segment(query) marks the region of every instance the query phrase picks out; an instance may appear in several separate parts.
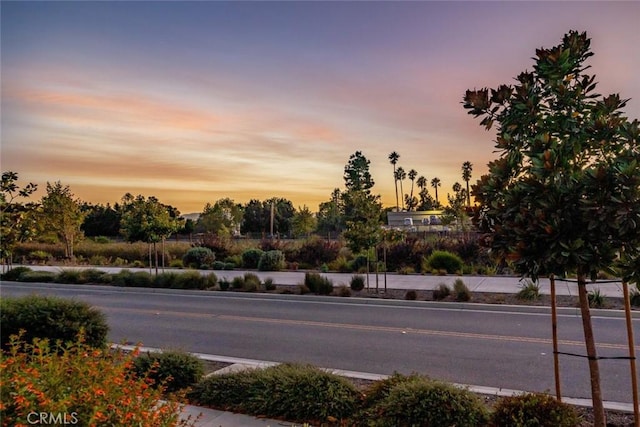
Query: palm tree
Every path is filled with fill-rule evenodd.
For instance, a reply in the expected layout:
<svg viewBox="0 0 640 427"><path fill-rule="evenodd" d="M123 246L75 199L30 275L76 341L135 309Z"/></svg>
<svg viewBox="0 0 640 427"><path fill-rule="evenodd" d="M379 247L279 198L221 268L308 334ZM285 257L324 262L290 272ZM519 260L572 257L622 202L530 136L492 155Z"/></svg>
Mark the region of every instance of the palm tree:
<svg viewBox="0 0 640 427"><path fill-rule="evenodd" d="M395 193L396 199L396 211L399 211L398 189L397 184L396 169L396 165L398 161L400 156L397 152L393 151L393 152L389 154L388 159L389 157L390 162L393 166L394 170L393 174L394 174Z"/></svg>
<svg viewBox="0 0 640 427"><path fill-rule="evenodd" d="M408 173L408 177L411 181L411 188L409 200L413 203L413 195L414 183L417 176L417 171L413 169L411 169ZM411 206L409 206L408 209L411 210Z"/></svg>
<svg viewBox="0 0 640 427"><path fill-rule="evenodd" d="M470 206L470 201L469 182L471 178L472 166L472 165L469 161L465 161L462 166L462 177L466 184L467 206Z"/></svg>
<svg viewBox="0 0 640 427"><path fill-rule="evenodd" d="M441 182L439 178L438 177L434 177L431 181L431 185L435 190L436 205L440 206L439 205L438 192L438 187L441 186Z"/></svg>
<svg viewBox="0 0 640 427"><path fill-rule="evenodd" d="M398 167L396 171L396 179L400 182L400 186L402 197L402 208L404 211L404 195L402 181L408 176L402 167Z"/></svg>

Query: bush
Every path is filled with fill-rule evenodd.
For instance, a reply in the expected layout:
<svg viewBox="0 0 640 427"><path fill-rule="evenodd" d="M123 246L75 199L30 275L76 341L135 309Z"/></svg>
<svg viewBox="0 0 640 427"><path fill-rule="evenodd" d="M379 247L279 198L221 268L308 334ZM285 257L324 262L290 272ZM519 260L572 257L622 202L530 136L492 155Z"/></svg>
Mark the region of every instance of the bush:
<svg viewBox="0 0 640 427"><path fill-rule="evenodd" d="M404 299L407 300L416 300L417 298L417 292L414 290L408 290L405 294Z"/></svg>
<svg viewBox="0 0 640 427"><path fill-rule="evenodd" d="M447 273L452 274L457 272L461 270L463 263L461 258L455 254L445 251L435 251L427 258L426 262L431 269L438 270L445 270Z"/></svg>
<svg viewBox="0 0 640 427"><path fill-rule="evenodd" d="M204 264L212 264L215 260L215 256L214 252L210 249L206 247L193 247L186 252L182 258L183 265L189 266L193 266L196 268L200 268Z"/></svg>
<svg viewBox="0 0 640 427"><path fill-rule="evenodd" d="M260 289L261 284L261 280L257 275L253 273L248 272L244 274L244 280L242 290L249 292L254 292Z"/></svg>
<svg viewBox="0 0 640 427"><path fill-rule="evenodd" d="M231 284L232 289L237 290L239 290L243 288L244 286L244 277L242 276L237 276L232 279Z"/></svg>
<svg viewBox="0 0 640 427"><path fill-rule="evenodd" d="M464 302L471 300L471 293L470 291L462 279L455 279L453 287L453 291L456 301Z"/></svg>
<svg viewBox="0 0 640 427"><path fill-rule="evenodd" d="M297 422L329 422L348 419L354 414L360 395L352 384L345 379L308 365L284 364L268 368L208 377L197 384L188 395L196 404L251 414L284 419Z"/></svg>
<svg viewBox="0 0 640 427"><path fill-rule="evenodd" d="M91 268L89 269L81 270L81 283L111 283L112 277L104 271L99 270L97 269Z"/></svg>
<svg viewBox="0 0 640 427"><path fill-rule="evenodd" d="M215 261L212 266L213 270L224 270L225 268L225 263L222 261Z"/></svg>
<svg viewBox="0 0 640 427"><path fill-rule="evenodd" d="M317 273L306 272L305 274L304 285L312 292L319 295L330 295L333 291L333 286L332 282L328 278L324 277Z"/></svg>
<svg viewBox="0 0 640 427"><path fill-rule="evenodd" d="M202 361L198 358L188 353L174 350L157 353L146 353L137 357L134 361L134 366L136 374L140 377L148 377L154 380L154 386L164 386L166 392L174 392L191 386L198 382L204 375L204 366Z"/></svg>
<svg viewBox="0 0 640 427"><path fill-rule="evenodd" d="M55 273L47 271L28 271L23 273L19 276L18 281L25 282L40 282L49 283L54 281L56 277Z"/></svg>
<svg viewBox="0 0 640 427"><path fill-rule="evenodd" d="M29 267L19 266L9 270L5 273L1 275L0 276L1 279L5 281L18 281L20 277L23 273L30 272L33 270Z"/></svg>
<svg viewBox="0 0 640 427"><path fill-rule="evenodd" d="M361 291L364 289L365 285L365 277L361 275L355 275L351 277L350 286L351 290L356 291Z"/></svg>
<svg viewBox="0 0 640 427"><path fill-rule="evenodd" d="M258 248L253 248L245 250L242 254L242 266L245 268L256 269L258 268L258 264L262 255L265 252Z"/></svg>
<svg viewBox="0 0 640 427"><path fill-rule="evenodd" d="M271 250L263 253L259 261L258 265L258 269L262 271L278 271L284 268L285 262L285 258L283 252L279 250Z"/></svg>
<svg viewBox="0 0 640 427"><path fill-rule="evenodd" d="M182 260L180 259L177 259L170 261L169 267L172 268L177 268L181 269L184 268L184 264Z"/></svg>
<svg viewBox="0 0 640 427"><path fill-rule="evenodd" d="M268 277L264 280L265 291L272 291L276 290L276 286L272 278Z"/></svg>
<svg viewBox="0 0 640 427"><path fill-rule="evenodd" d="M66 423L79 425L161 427L193 425L193 422L179 421L180 404L174 399L164 399L160 391L148 387L148 378L131 376L134 354L126 354L120 351L114 352L108 349L96 349L86 345L81 338L63 347L56 347L45 340L37 340L30 345L17 338L9 344L10 358L1 353L0 360L3 368L0 372L0 380L3 386L0 390L2 408L1 413L3 426L33 425L33 416L29 418L31 413L66 414ZM62 425L62 421L50 424Z"/></svg>
<svg viewBox="0 0 640 427"><path fill-rule="evenodd" d="M296 259L299 263L308 265L314 268L327 264L335 260L338 256L341 246L339 242L327 240L315 236L306 240L301 246L296 253Z"/></svg>
<svg viewBox="0 0 640 427"><path fill-rule="evenodd" d="M630 304L635 307L636 307L640 306L640 284L636 284L636 289L632 289L630 293Z"/></svg>
<svg viewBox="0 0 640 427"><path fill-rule="evenodd" d="M93 308L87 303L59 298L33 295L19 298L3 297L0 301L0 323L2 327L2 347L5 349L11 335L16 335L22 330L26 331L22 338L27 342L31 342L34 338L49 339L53 342L60 340L64 342L74 342L82 330L86 344L95 347L105 347L107 342L108 325L103 313Z"/></svg>
<svg viewBox="0 0 640 427"><path fill-rule="evenodd" d="M49 261L53 259L53 256L49 253L45 251L39 250L31 252L30 252L27 257L28 261L39 263L43 263Z"/></svg>
<svg viewBox="0 0 640 427"><path fill-rule="evenodd" d="M588 293L588 298L589 306L592 308L601 308L604 306L605 300L605 295L601 293L600 289L596 288Z"/></svg>
<svg viewBox="0 0 640 427"><path fill-rule="evenodd" d="M431 427L468 426L481 426L486 424L488 416L483 403L476 395L469 391L447 384L413 376L406 380L398 376L384 387L379 394L380 399L368 408L368 413L376 416L370 418L368 425L373 426L427 426Z"/></svg>
<svg viewBox="0 0 640 427"><path fill-rule="evenodd" d="M520 286L520 290L516 295L517 298L521 300L529 300L529 301L538 299L540 295L540 288L538 283L531 280L526 280L525 283Z"/></svg>
<svg viewBox="0 0 640 427"><path fill-rule="evenodd" d="M450 295L451 291L451 290L446 284L442 283L440 284L439 284L437 288L433 290L433 296L434 300L439 301L440 301L446 298Z"/></svg>
<svg viewBox="0 0 640 427"><path fill-rule="evenodd" d="M75 284L84 283L81 273L81 270L66 269L59 272L56 276L54 280L57 283L71 284Z"/></svg>
<svg viewBox="0 0 640 427"><path fill-rule="evenodd" d="M551 396L540 393L528 393L520 395L500 398L496 403L491 418L492 424L496 427L522 427L529 426L552 427L573 427L578 425L578 417L574 408L567 404L560 402Z"/></svg>
<svg viewBox="0 0 640 427"><path fill-rule="evenodd" d="M226 278L224 278L219 281L218 285L221 291L227 291L229 288L231 284Z"/></svg>
<svg viewBox="0 0 640 427"><path fill-rule="evenodd" d="M357 255L350 263L350 270L353 271L358 272L364 269L366 270L368 263L368 257L365 255Z"/></svg>
<svg viewBox="0 0 640 427"><path fill-rule="evenodd" d="M175 281L171 287L177 289L198 289L202 290L217 285L217 279L216 275L212 273L204 275L196 271L188 271L176 275Z"/></svg>

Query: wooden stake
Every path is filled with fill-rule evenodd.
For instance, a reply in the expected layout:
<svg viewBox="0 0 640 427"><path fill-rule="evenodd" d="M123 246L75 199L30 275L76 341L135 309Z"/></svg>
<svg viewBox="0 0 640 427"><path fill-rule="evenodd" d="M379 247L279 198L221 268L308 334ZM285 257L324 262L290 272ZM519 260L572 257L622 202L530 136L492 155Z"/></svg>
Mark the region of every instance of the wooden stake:
<svg viewBox="0 0 640 427"><path fill-rule="evenodd" d="M554 372L556 395L558 401L562 402L561 391L561 385L559 369L558 341L557 326L557 311L556 300L555 277L552 273L549 278L550 282L552 315L552 330L553 350Z"/></svg>
<svg viewBox="0 0 640 427"><path fill-rule="evenodd" d="M630 303L630 298L629 294L628 283L623 282L623 294L624 298L625 312L627 331L629 351L630 361L631 379L634 410L634 427L640 427L640 409L638 393L637 370L636 370L634 341Z"/></svg>

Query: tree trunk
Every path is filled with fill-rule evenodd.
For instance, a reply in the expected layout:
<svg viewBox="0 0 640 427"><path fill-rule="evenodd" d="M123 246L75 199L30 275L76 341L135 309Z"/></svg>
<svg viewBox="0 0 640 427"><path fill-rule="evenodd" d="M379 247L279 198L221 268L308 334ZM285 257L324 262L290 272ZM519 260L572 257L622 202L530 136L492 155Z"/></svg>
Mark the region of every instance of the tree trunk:
<svg viewBox="0 0 640 427"><path fill-rule="evenodd" d="M155 274L157 277L158 273L158 260L157 245L155 241L153 243L154 254L155 256Z"/></svg>
<svg viewBox="0 0 640 427"><path fill-rule="evenodd" d="M592 400L594 415L594 427L606 427L606 418L604 409L600 381L600 377L595 342L592 325L588 297L586 287L586 274L578 273L578 290L580 307L587 354L588 358L592 396Z"/></svg>

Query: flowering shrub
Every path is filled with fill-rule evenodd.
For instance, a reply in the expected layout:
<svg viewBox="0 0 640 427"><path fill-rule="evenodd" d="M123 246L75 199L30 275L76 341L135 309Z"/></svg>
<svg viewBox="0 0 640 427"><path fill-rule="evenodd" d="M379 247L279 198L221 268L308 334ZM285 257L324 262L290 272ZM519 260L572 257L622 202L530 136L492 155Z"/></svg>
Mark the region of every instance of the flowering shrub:
<svg viewBox="0 0 640 427"><path fill-rule="evenodd" d="M163 401L162 390L151 387L153 381L146 377L136 377L132 372L136 352L128 354L118 351L92 348L84 343L81 335L76 342L65 343L61 348L52 348L48 341L36 338L31 345L22 341L22 334L11 338L9 349L0 356L0 417L3 427L32 425L44 417L46 421L58 424L70 423L79 425L96 427L120 425L152 427L193 426L193 420L179 420L180 403L173 397Z"/></svg>

